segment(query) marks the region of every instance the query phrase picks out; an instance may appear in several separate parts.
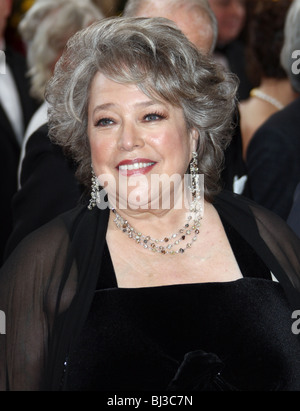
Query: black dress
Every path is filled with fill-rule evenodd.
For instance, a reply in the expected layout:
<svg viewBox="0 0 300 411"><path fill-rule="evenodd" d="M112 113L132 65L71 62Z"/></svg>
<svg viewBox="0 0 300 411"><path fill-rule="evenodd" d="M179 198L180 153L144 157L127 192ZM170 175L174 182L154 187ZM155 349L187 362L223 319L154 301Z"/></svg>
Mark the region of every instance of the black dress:
<svg viewBox="0 0 300 411"><path fill-rule="evenodd" d="M213 202L222 220L232 248L244 278L231 282L176 285L130 289L118 288L112 264L105 240L109 214L108 210L89 209L81 205L59 216L24 239L13 252L0 271L0 310L6 314L6 335L0 334L0 389L17 390L168 390L300 390L300 337L292 332L292 313L300 309L300 240L282 219L248 200L224 191ZM279 282L271 281L270 272L274 275Z"/></svg>
<svg viewBox="0 0 300 411"><path fill-rule="evenodd" d="M91 308L76 347L67 360L64 389L69 390L131 391L226 390L300 390L300 344L291 331L292 321L289 308L280 285L272 280L269 270L253 250L233 228L223 221L226 232L243 274L244 278L236 281L220 283L189 284L138 288L118 288L107 244L104 251L103 262Z"/></svg>

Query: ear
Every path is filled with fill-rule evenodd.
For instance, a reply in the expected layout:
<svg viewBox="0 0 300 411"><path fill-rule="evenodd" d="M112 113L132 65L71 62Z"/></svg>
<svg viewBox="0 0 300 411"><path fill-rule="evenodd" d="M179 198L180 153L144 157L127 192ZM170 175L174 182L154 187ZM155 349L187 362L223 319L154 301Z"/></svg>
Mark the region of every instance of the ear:
<svg viewBox="0 0 300 411"><path fill-rule="evenodd" d="M194 128L190 130L190 137L191 151L197 151L199 139L199 135L198 131Z"/></svg>

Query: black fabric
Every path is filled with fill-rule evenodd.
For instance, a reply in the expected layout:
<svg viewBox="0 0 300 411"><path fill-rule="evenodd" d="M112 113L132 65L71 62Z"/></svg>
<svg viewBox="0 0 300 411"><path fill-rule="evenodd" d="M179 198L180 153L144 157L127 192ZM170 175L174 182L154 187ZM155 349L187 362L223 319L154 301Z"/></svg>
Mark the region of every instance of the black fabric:
<svg viewBox="0 0 300 411"><path fill-rule="evenodd" d="M11 232L13 224L11 210L11 201L13 196L17 189L17 173L20 151L20 147L16 136L10 121L0 103L0 170L1 174L0 189L1 194L0 215L0 267L3 261L4 252L7 240ZM26 61L24 57L9 47L5 51L6 62L10 69L15 83L20 100L22 115L23 113L23 123L25 128L34 112L38 108L38 103L29 96L29 80L26 75L27 70Z"/></svg>
<svg viewBox="0 0 300 411"><path fill-rule="evenodd" d="M295 191L293 199L293 205L290 212L288 217L287 222L289 225L297 235L300 239L300 183L298 183L298 184Z"/></svg>
<svg viewBox="0 0 300 411"><path fill-rule="evenodd" d="M270 270L259 256L255 250L239 233L233 226L229 224L225 218L221 215L221 220L232 249L240 269L244 277L258 278L271 279Z"/></svg>
<svg viewBox="0 0 300 411"><path fill-rule="evenodd" d="M0 309L7 313L7 334L0 336L0 387L5 389L7 380L10 389L33 389L61 390L64 372L64 364L70 354L75 350L93 303L105 246L105 238L109 212L95 208L91 211L81 205L65 213L25 238L13 252L0 271ZM241 197L224 191L216 199L214 204L219 214L255 252L278 280L279 284L266 279L246 278L231 284L214 283L211 287L220 290L227 285L232 291L224 296L224 307L232 310L232 326L241 315L245 315L244 327L240 332L248 338L261 336L265 347L273 346L270 358L264 352L261 359L268 358L268 364L273 359L278 364L278 351L283 339L278 339L281 334L288 339L297 338L291 331L291 313L300 307L300 240L278 216ZM286 385L291 389L295 388L288 372L296 371L289 361L297 362L293 354L286 351L289 347L297 353L295 344L289 341L286 348L282 346L280 367L285 367ZM107 299L112 305L130 301L127 291L134 300L141 297L135 291L115 288L98 291L111 297ZM148 299L148 305L154 306L159 294L153 295L154 289L145 289L142 304ZM195 350L181 351L176 368L168 381L170 385L187 353L199 350L198 345ZM194 302L200 298L196 294L202 290L202 284L187 287L187 294L195 296ZM248 348L237 339L235 353L239 356L239 349L246 353ZM158 293L174 290L182 291L182 287L157 287ZM202 309L202 302L197 314L208 321L209 313ZM213 350L206 350L203 345L200 350L217 355L224 363L224 358ZM211 302L219 310L218 300L210 298ZM225 382L236 385L233 379L226 377ZM254 310L243 310L245 304ZM223 309L218 317L214 311L216 318L222 318ZM174 311L180 307L179 303L174 305ZM238 290L234 287L241 287L238 299ZM253 322L255 329L248 328ZM118 316L109 309L109 314ZM99 321L109 320L104 316ZM283 388L285 381L279 382ZM250 285L254 287L250 293ZM117 299L111 298L113 293Z"/></svg>
<svg viewBox="0 0 300 411"><path fill-rule="evenodd" d="M246 165L243 158L242 151L242 142L240 126L240 114L238 108L234 114L233 123L233 130L231 142L224 152L224 166L221 175L221 185L224 190L234 191L234 182L244 176L247 176L247 172ZM242 194L250 198L251 196L248 185L245 185L243 189L239 194Z"/></svg>
<svg viewBox="0 0 300 411"><path fill-rule="evenodd" d="M290 311L283 296L280 285L268 280L245 278L234 282L224 283L214 283L129 289L110 288L96 292L89 314L77 346L68 359L67 375L64 389L80 391L85 390L123 391L194 390L300 390L300 345L295 335L291 334L291 322Z"/></svg>
<svg viewBox="0 0 300 411"><path fill-rule="evenodd" d="M282 295L282 287L271 282L270 272L251 246L222 218L227 235L244 278L250 280L228 283L200 284L134 289L118 289L117 283L108 248L106 243L96 291L89 314L76 347L69 357L65 371L64 390L87 390L168 390L172 391L185 390L207 391L226 390L300 390L300 362L293 362L300 354L300 345L293 335L287 343L286 337L291 326L290 310ZM274 306L279 313L278 323L273 322ZM276 333L275 343L267 341L272 333Z"/></svg>
<svg viewBox="0 0 300 411"><path fill-rule="evenodd" d="M66 159L60 146L52 144L48 136L48 126L46 123L30 136L26 145L25 157L22 163L21 178L21 187L15 194L12 199L11 209L13 220L13 228L6 245L4 259L7 259L12 251L22 239L31 232L48 222L58 215L73 208L79 203L83 190L75 178L75 173L76 165L72 162Z"/></svg>
<svg viewBox="0 0 300 411"><path fill-rule="evenodd" d="M11 201L17 189L17 176L18 162L20 151L20 149L15 139L9 138L7 136L0 125L0 150L1 156L0 167L1 179L0 183L1 201L0 212L1 216L0 223L1 228L0 231L0 265L1 267L4 257L4 252L7 241L13 226L11 208ZM1 106L0 107L0 122L1 124L1 118L7 117L6 116Z"/></svg>

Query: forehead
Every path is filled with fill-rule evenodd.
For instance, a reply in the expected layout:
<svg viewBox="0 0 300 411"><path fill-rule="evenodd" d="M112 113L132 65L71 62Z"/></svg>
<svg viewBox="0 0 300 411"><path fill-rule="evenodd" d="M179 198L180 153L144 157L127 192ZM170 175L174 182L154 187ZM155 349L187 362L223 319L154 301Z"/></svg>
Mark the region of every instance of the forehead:
<svg viewBox="0 0 300 411"><path fill-rule="evenodd" d="M97 72L94 77L91 84L90 91L89 99L89 103L92 107L95 104L115 104L120 105L133 103L141 101L152 101L158 102L158 100L155 100L149 97L144 93L140 89L136 84L128 84L120 83L110 79L100 72Z"/></svg>
<svg viewBox="0 0 300 411"><path fill-rule="evenodd" d="M113 90L122 90L127 91L131 90L134 91L138 91L143 94L138 88L137 85L133 84L125 84L117 82L109 78L102 73L98 71L94 76L92 80L90 90L90 95L95 94L99 95L100 98L103 94L111 92Z"/></svg>
<svg viewBox="0 0 300 411"><path fill-rule="evenodd" d="M97 72L91 84L88 102L88 108L89 112L99 111L99 109L105 109L115 107L122 107L126 109L141 109L156 105L166 108L170 114L173 113L180 119L182 119L183 113L182 107L176 106L165 100L164 99L153 96L146 95L136 84L123 84L110 79L100 72Z"/></svg>

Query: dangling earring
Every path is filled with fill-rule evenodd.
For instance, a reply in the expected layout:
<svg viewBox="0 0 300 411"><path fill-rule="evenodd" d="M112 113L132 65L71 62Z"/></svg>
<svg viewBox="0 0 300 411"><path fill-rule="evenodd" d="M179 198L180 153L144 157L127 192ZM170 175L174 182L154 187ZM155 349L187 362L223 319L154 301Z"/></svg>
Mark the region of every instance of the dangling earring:
<svg viewBox="0 0 300 411"><path fill-rule="evenodd" d="M91 210L96 206L98 201L99 201L100 197L99 192L100 194L99 183L99 182L94 172L93 167L91 173L92 174L91 181L92 181L91 190L91 198L89 201L88 209Z"/></svg>
<svg viewBox="0 0 300 411"><path fill-rule="evenodd" d="M200 194L200 188L198 171L198 156L197 152L192 152L192 157L193 157L190 163L191 182L191 186L190 188L193 200L197 198Z"/></svg>
<svg viewBox="0 0 300 411"><path fill-rule="evenodd" d="M189 187L192 195L192 200L190 208L191 213L192 212L197 212L195 213L201 212L201 194L200 181L200 177L198 173L199 169L198 168L198 156L197 152L192 152L192 157L193 157L190 163L190 164L191 186Z"/></svg>

